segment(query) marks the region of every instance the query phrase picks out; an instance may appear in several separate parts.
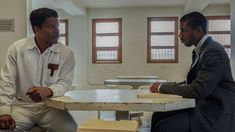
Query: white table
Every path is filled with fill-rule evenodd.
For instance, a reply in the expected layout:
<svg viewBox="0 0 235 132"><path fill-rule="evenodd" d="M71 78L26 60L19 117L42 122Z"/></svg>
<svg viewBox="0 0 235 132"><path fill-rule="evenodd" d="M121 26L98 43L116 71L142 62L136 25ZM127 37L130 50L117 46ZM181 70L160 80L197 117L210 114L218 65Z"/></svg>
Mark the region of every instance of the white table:
<svg viewBox="0 0 235 132"><path fill-rule="evenodd" d="M159 79L158 76L119 76L116 78L121 79Z"/></svg>
<svg viewBox="0 0 235 132"><path fill-rule="evenodd" d="M160 94L164 96L157 98L138 98L137 95L137 90L129 89L99 89L95 90L87 90L71 91L66 93L65 96L59 97L51 98L46 102L48 106L64 110L75 110L98 111L116 111L116 118L117 120L124 119L129 119L129 111L170 111L174 110L190 108L195 107L195 101L194 99L182 98L172 98L170 95Z"/></svg>
<svg viewBox="0 0 235 132"><path fill-rule="evenodd" d="M166 82L166 80L154 79L107 79L109 80L105 80L104 83L106 85L128 85L132 86L133 89L138 89L140 86L144 85L148 85L152 84L156 82L161 82L159 83L163 82Z"/></svg>

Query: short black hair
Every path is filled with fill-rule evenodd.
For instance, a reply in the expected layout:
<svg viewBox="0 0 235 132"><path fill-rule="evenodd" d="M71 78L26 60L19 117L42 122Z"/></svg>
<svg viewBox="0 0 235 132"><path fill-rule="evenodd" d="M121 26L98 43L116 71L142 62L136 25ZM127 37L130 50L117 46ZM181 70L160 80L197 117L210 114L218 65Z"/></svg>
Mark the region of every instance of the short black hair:
<svg viewBox="0 0 235 132"><path fill-rule="evenodd" d="M201 27L204 33L207 33L207 21L204 15L199 12L193 12L189 13L181 17L180 22L188 22L188 26L192 28L193 29L198 28L196 27Z"/></svg>
<svg viewBox="0 0 235 132"><path fill-rule="evenodd" d="M58 15L56 11L52 9L46 8L38 8L40 9L33 10L30 15L30 19L31 25L33 29L34 30L33 26L34 28L34 26L38 26L41 27L48 17L58 17Z"/></svg>

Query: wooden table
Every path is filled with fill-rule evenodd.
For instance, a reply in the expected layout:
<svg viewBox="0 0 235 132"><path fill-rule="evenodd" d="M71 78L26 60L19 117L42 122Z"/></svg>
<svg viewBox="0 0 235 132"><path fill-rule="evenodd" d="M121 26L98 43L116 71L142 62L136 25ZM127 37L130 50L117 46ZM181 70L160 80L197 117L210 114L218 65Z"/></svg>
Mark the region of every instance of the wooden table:
<svg viewBox="0 0 235 132"><path fill-rule="evenodd" d="M163 94L159 94L162 96L158 98L138 98L137 95L137 90L131 89L97 89L95 90L80 90L67 92L64 96L60 97L51 98L46 102L48 106L64 110L75 110L98 111L116 111L116 118L117 120L124 119L129 119L129 111L162 111L162 112L195 107L195 101L194 99L182 98L173 98L169 95Z"/></svg>
<svg viewBox="0 0 235 132"><path fill-rule="evenodd" d="M104 83L106 85L127 85L132 86L133 89L137 89L141 86L146 85L150 85L156 82L161 82L159 83L164 82L166 82L166 80L154 79L107 79L109 80L105 80Z"/></svg>

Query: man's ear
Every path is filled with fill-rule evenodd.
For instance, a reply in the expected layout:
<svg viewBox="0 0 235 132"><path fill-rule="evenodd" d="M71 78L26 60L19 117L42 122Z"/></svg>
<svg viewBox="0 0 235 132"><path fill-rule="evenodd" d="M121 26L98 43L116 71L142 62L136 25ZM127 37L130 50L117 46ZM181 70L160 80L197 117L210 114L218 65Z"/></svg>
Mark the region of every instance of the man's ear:
<svg viewBox="0 0 235 132"><path fill-rule="evenodd" d="M204 35L204 33L202 27L198 26L200 27L195 28L194 32L195 30L195 33L196 37L200 40Z"/></svg>
<svg viewBox="0 0 235 132"><path fill-rule="evenodd" d="M40 32L40 27L36 26L34 26L33 29L34 33L38 32L39 30Z"/></svg>
<svg viewBox="0 0 235 132"><path fill-rule="evenodd" d="M204 33L202 27L198 26L196 29L198 34L199 33L201 33L199 34Z"/></svg>

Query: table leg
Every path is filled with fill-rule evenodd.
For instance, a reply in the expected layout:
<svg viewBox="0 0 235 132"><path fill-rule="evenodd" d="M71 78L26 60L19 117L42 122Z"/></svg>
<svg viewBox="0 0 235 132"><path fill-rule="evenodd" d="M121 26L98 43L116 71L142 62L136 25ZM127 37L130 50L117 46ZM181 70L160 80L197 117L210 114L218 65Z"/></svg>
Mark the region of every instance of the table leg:
<svg viewBox="0 0 235 132"><path fill-rule="evenodd" d="M98 119L100 119L100 115L101 117L100 112L99 110L97 114L98 114Z"/></svg>
<svg viewBox="0 0 235 132"><path fill-rule="evenodd" d="M115 115L116 113L116 120L129 120L130 119L129 115L129 111L116 111Z"/></svg>

